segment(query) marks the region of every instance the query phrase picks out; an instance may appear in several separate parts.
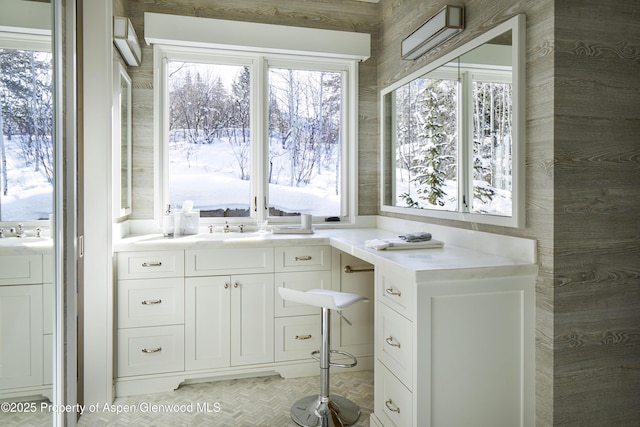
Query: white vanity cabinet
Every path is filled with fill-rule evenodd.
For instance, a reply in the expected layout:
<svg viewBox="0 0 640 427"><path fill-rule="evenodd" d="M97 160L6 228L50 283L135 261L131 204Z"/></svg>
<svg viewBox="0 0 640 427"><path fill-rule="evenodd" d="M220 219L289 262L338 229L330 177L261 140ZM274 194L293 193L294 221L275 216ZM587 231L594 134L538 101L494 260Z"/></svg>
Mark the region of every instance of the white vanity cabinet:
<svg viewBox="0 0 640 427"><path fill-rule="evenodd" d="M274 362L274 324L273 248L252 248L237 248L190 250L185 251L187 286L186 308L188 313L186 328L186 341L187 365L194 369L247 365Z"/></svg>
<svg viewBox="0 0 640 427"><path fill-rule="evenodd" d="M533 425L533 351L535 266L505 267L416 272L391 263L380 263L376 269L375 406L372 420L376 425L404 427L411 426L472 426L504 427Z"/></svg>
<svg viewBox="0 0 640 427"><path fill-rule="evenodd" d="M192 277L186 278L186 308L187 316L185 322L186 339L185 343L186 363L186 370L208 369L273 362L274 335L273 320L273 276L269 274L249 274L247 275Z"/></svg>
<svg viewBox="0 0 640 427"><path fill-rule="evenodd" d="M51 299L52 284L43 285L43 265L48 259L50 265L50 255L36 254L23 254L21 255L4 255L0 257L0 398L8 398L42 394L48 397L51 393L52 350L51 345L53 307Z"/></svg>
<svg viewBox="0 0 640 427"><path fill-rule="evenodd" d="M333 260L339 268L344 262L346 254L332 253L331 245L304 244L298 245L211 245L172 251L125 251L117 253L117 304L116 395L120 396L172 389L185 380L274 372L290 377L318 374L318 362L310 357L311 352L320 348L320 309L284 301L276 290L281 287L305 290L314 288L335 289L366 294L373 299L373 273L342 274L331 269ZM369 357L358 368L371 368L373 333L373 303L365 303L361 309L348 313L353 326L342 325L339 316L333 316L332 325L334 347ZM350 263L364 264L353 257L348 257Z"/></svg>
<svg viewBox="0 0 640 427"><path fill-rule="evenodd" d="M0 361L0 390L12 389L40 385L43 381L43 360L42 356L43 344L42 309L42 285L0 286L0 334L1 338Z"/></svg>
<svg viewBox="0 0 640 427"><path fill-rule="evenodd" d="M117 254L117 288L116 292L117 312L116 364L118 377L124 377L184 371L184 251L150 251L148 252L122 252Z"/></svg>

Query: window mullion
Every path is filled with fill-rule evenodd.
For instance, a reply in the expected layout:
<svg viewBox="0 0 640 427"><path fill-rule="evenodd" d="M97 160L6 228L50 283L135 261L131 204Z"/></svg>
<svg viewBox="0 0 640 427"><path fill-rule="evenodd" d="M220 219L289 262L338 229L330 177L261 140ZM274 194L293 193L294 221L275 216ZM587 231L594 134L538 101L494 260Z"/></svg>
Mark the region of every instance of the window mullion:
<svg viewBox="0 0 640 427"><path fill-rule="evenodd" d="M267 98L268 100L268 65L265 57L259 56L254 60L253 71L252 90L251 94L254 101L252 104L252 137L251 141L254 161L252 167L252 191L253 199L252 216L257 220L264 220L268 215L267 185L268 135L268 127L267 123L268 117Z"/></svg>
<svg viewBox="0 0 640 427"><path fill-rule="evenodd" d="M462 72L459 76L459 94L460 100L459 104L458 143L459 150L458 161L459 197L458 196L459 211L464 212L469 212L473 202L473 129L473 107L472 90L467 72Z"/></svg>

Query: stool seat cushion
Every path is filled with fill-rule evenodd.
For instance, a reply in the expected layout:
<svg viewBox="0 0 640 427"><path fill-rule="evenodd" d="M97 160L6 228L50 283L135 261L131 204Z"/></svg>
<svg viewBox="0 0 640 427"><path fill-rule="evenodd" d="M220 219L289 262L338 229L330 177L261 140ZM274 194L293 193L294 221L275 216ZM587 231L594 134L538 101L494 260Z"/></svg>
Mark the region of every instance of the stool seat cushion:
<svg viewBox="0 0 640 427"><path fill-rule="evenodd" d="M313 289L306 291L302 291L280 287L278 290L281 297L285 300L307 305L326 308L336 310L341 310L359 301L368 301L368 299L362 296L356 294L348 293L325 289Z"/></svg>

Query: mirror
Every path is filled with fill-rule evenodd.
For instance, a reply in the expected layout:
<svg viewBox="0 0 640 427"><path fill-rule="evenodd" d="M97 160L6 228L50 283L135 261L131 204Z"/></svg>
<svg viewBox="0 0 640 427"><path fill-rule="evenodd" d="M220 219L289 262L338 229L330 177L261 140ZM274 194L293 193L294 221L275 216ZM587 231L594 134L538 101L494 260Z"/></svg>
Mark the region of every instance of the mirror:
<svg viewBox="0 0 640 427"><path fill-rule="evenodd" d="M55 112L58 86L55 80L61 75L56 70L52 32L52 2L4 0L0 17L0 226L2 233L0 240L0 400L3 409L0 413L0 425L52 425L57 416L46 405L56 403L57 361L56 344L58 332L56 321L56 300L58 292L55 274L56 242L51 216L59 199L54 194L59 174L56 159L60 143L54 122L59 113Z"/></svg>
<svg viewBox="0 0 640 427"><path fill-rule="evenodd" d="M381 211L517 227L524 226L524 140L523 136L524 100L524 15L518 15L381 91L382 181Z"/></svg>
<svg viewBox="0 0 640 427"><path fill-rule="evenodd" d="M113 124L114 128L113 132L114 144L114 169L113 173L114 179L114 195L115 217L118 218L130 214L131 210L131 173L132 145L131 116L131 80L122 63L118 59L114 59L114 117Z"/></svg>

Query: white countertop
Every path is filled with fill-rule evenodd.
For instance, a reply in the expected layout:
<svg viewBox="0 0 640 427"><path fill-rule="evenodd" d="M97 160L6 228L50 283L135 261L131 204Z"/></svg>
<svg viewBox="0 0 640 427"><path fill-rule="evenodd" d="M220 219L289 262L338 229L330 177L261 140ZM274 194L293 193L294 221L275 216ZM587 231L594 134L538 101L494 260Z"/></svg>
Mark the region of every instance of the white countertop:
<svg viewBox="0 0 640 427"><path fill-rule="evenodd" d="M21 238L13 237L6 237L1 239L0 240L0 256L25 255L48 254L53 253L53 239L46 237L25 237Z"/></svg>
<svg viewBox="0 0 640 427"><path fill-rule="evenodd" d="M444 279L455 276L457 278L480 277L495 277L507 275L523 275L536 274L537 267L536 263L508 256L511 252L506 247L504 255L486 252L448 244L446 239L437 238L444 241L444 248L377 250L365 247L365 241L373 239L390 239L398 237L398 233L374 228L317 229L314 234L280 234L249 232L214 233L166 238L158 234L126 237L114 243L114 250L118 252L131 251L207 249L239 247L247 245L257 247L269 247L317 245L329 245L377 266L400 268L411 275L415 275L415 279L418 283L424 280Z"/></svg>

